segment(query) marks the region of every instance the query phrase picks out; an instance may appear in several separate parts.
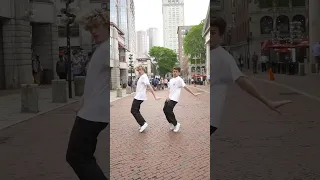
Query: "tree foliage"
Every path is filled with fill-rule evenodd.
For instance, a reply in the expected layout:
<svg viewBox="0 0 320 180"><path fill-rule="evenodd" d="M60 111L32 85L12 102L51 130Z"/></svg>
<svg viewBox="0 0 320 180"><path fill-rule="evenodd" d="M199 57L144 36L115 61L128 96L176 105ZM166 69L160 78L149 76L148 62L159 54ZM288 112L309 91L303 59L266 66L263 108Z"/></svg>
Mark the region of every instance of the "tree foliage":
<svg viewBox="0 0 320 180"><path fill-rule="evenodd" d="M203 62L204 62L206 58L206 54L205 41L204 37L202 37L202 32L204 24L204 21L201 21L201 23L197 25L192 27L185 37L184 40L183 44L184 48L184 54L190 57L189 60L190 62L193 58L197 57L197 59L199 59Z"/></svg>
<svg viewBox="0 0 320 180"><path fill-rule="evenodd" d="M176 63L177 62L178 62L177 58L177 54L172 50L164 47L154 46L150 49L149 54L152 58L153 57L158 66L158 70L160 74L161 75L163 76L169 72L171 72Z"/></svg>

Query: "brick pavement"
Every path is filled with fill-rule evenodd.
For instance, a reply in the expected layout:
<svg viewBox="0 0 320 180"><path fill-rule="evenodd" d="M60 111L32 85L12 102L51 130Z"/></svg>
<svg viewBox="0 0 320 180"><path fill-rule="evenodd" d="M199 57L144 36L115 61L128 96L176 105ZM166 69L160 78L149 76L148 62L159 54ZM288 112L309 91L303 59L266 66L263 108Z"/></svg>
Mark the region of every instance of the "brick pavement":
<svg viewBox="0 0 320 180"><path fill-rule="evenodd" d="M112 103L111 112L110 156L111 160L110 163L111 179L114 180L160 179L165 180L177 179L186 180L209 180L209 159L210 155L209 132L209 94L205 93L201 94L198 99L190 95L183 89L181 100L176 106L175 113L177 118L181 123L181 131L177 133L170 132L169 127L162 110L164 103L164 99L155 101L149 93L148 98L141 106L141 111L149 125L145 132L139 134L138 125L130 112L132 100L132 96L127 97ZM158 96L167 97L167 91L157 91Z"/></svg>
<svg viewBox="0 0 320 180"><path fill-rule="evenodd" d="M259 81L254 81L255 85L268 97L274 100L291 99L294 103L281 108L283 114L282 116L270 111L235 85L230 88L225 112L225 116L220 128L211 140L211 153L212 161L211 180L311 180L320 179L319 161L320 157L319 151L320 147L320 125L319 110L320 102L295 93L287 89Z"/></svg>
<svg viewBox="0 0 320 180"><path fill-rule="evenodd" d="M55 110L43 115L40 115L31 119L0 131L0 167L1 171L0 176L0 180L76 180L78 179L71 168L65 161L65 154L70 133L75 117L75 111L78 107L78 103L75 103ZM108 175L109 165L109 146L107 143L109 139L109 130L107 129L100 134L96 154L97 160L104 172Z"/></svg>

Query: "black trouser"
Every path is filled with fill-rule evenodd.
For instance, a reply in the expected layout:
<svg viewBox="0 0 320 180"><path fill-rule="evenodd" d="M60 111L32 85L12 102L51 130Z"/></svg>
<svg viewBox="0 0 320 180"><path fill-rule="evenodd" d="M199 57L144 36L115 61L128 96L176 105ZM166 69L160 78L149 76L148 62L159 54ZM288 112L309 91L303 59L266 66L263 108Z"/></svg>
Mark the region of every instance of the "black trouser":
<svg viewBox="0 0 320 180"><path fill-rule="evenodd" d="M253 63L253 73L257 73L257 63Z"/></svg>
<svg viewBox="0 0 320 180"><path fill-rule="evenodd" d="M139 125L142 126L143 126L146 121L145 120L141 114L140 112L140 108L141 104L143 101L144 100L138 100L134 99L131 107L131 113L134 117Z"/></svg>
<svg viewBox="0 0 320 180"><path fill-rule="evenodd" d="M267 70L266 63L261 63L261 66L262 72L266 72Z"/></svg>
<svg viewBox="0 0 320 180"><path fill-rule="evenodd" d="M166 99L165 104L163 110L165 114L167 121L175 126L177 125L177 121L175 117L175 115L173 111L174 108L177 103L176 101L170 100L169 101L167 100Z"/></svg>
<svg viewBox="0 0 320 180"><path fill-rule="evenodd" d="M107 127L108 123L97 122L89 121L79 117L76 118L70 137L66 157L67 161L76 173L80 180L108 180L100 168L95 159L94 155L96 148L97 142L97 138L100 132Z"/></svg>
<svg viewBox="0 0 320 180"><path fill-rule="evenodd" d="M213 126L210 126L210 137L217 129L217 128Z"/></svg>
<svg viewBox="0 0 320 180"><path fill-rule="evenodd" d="M67 77L67 73L60 73L58 74L60 79L66 79Z"/></svg>

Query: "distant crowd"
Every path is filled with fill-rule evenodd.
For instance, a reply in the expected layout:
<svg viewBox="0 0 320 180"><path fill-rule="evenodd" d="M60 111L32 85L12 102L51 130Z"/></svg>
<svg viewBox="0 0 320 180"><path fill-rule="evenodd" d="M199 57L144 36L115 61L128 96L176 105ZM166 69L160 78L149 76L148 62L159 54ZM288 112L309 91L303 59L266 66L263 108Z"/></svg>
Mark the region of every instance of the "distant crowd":
<svg viewBox="0 0 320 180"><path fill-rule="evenodd" d="M83 54L82 50L73 50L71 54L71 73L73 78L77 76L86 76L88 64L89 64L92 54L90 51L87 55ZM68 54L64 51L63 51L59 53L59 59L57 63L56 64L56 69L55 69L57 74L60 79L67 79L68 76L69 66L67 55ZM39 84L42 82L43 74L44 74L41 61L41 57L38 55L34 55L32 58L32 72L35 84Z"/></svg>

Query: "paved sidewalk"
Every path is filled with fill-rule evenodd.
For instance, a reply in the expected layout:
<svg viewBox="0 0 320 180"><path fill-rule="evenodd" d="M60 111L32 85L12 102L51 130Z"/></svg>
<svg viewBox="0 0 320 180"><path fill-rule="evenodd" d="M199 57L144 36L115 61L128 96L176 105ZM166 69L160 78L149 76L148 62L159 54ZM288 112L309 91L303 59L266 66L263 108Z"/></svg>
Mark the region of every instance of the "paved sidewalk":
<svg viewBox="0 0 320 180"><path fill-rule="evenodd" d="M0 176L0 180L78 180L78 179L70 166L66 163L65 156L70 133L75 119L75 112L79 107L79 103L73 103L45 114L34 117L27 121L15 125L0 131L0 167L1 171ZM98 162L107 176L109 176L109 128L107 128L99 135L97 149L95 154Z"/></svg>
<svg viewBox="0 0 320 180"><path fill-rule="evenodd" d="M111 103L111 119L110 142L110 162L111 180L145 180L149 179L176 180L209 180L210 154L209 118L210 114L209 93L202 93L198 98L194 97L184 90L182 90L182 94L181 101L175 106L175 113L177 118L181 123L181 131L177 133L170 131L168 123L163 112L164 99L155 102L150 92L148 95L148 100L142 103L141 108L141 112L150 126L142 134L138 130L139 126L130 112L132 101L132 96ZM167 98L168 91L155 91L158 96Z"/></svg>
<svg viewBox="0 0 320 180"><path fill-rule="evenodd" d="M310 95L315 96L320 98L320 75L318 74L309 74L305 76L288 75L280 74L274 74L275 78L275 81L270 81L269 78L269 74L267 73L261 73L253 75L252 73L245 73L250 76L248 77L256 78L275 84L279 84L287 86L289 88L299 91L301 91Z"/></svg>
<svg viewBox="0 0 320 180"><path fill-rule="evenodd" d="M12 91L15 93L9 93L9 90L6 95L0 96L0 112L1 116L0 121L0 130L11 126L24 121L28 120L32 118L56 109L76 102L80 100L80 97L75 97L71 99L70 98L68 103L53 103L52 100L52 88L50 87L46 87L44 88L40 88L39 93L39 104L40 112L38 113L22 113L20 112L21 108L21 97L20 93L17 93L17 90ZM111 91L110 94L110 102L112 102L121 98L117 97L117 92L115 91ZM123 93L123 98L131 94L126 94L125 88L122 93Z"/></svg>
<svg viewBox="0 0 320 180"><path fill-rule="evenodd" d="M320 147L320 123L319 112L320 102L295 93L291 90L260 81L254 81L254 83L260 91L273 100L290 99L293 103L279 109L283 112L282 116L270 111L256 100L245 93L236 85L232 85L229 89L226 108L223 120L221 126L211 140L211 151L212 163L211 180L218 180L303 180L311 180L320 179L319 161L320 157L319 151Z"/></svg>
<svg viewBox="0 0 320 180"><path fill-rule="evenodd" d="M39 107L40 112L38 113L21 113L21 97L20 93L15 93L8 95L4 96L0 96L0 112L1 116L0 121L0 130L10 126L21 122L40 115L50 111L66 105L69 104L76 102L80 99L76 97L72 99L70 99L68 103L53 103L52 100L52 88L46 88L42 89L42 87L39 91Z"/></svg>
<svg viewBox="0 0 320 180"><path fill-rule="evenodd" d="M110 102L112 102L123 98L129 96L133 94L134 93L128 94L126 94L126 89L122 89L122 97L117 97L117 91L115 90L110 91Z"/></svg>

